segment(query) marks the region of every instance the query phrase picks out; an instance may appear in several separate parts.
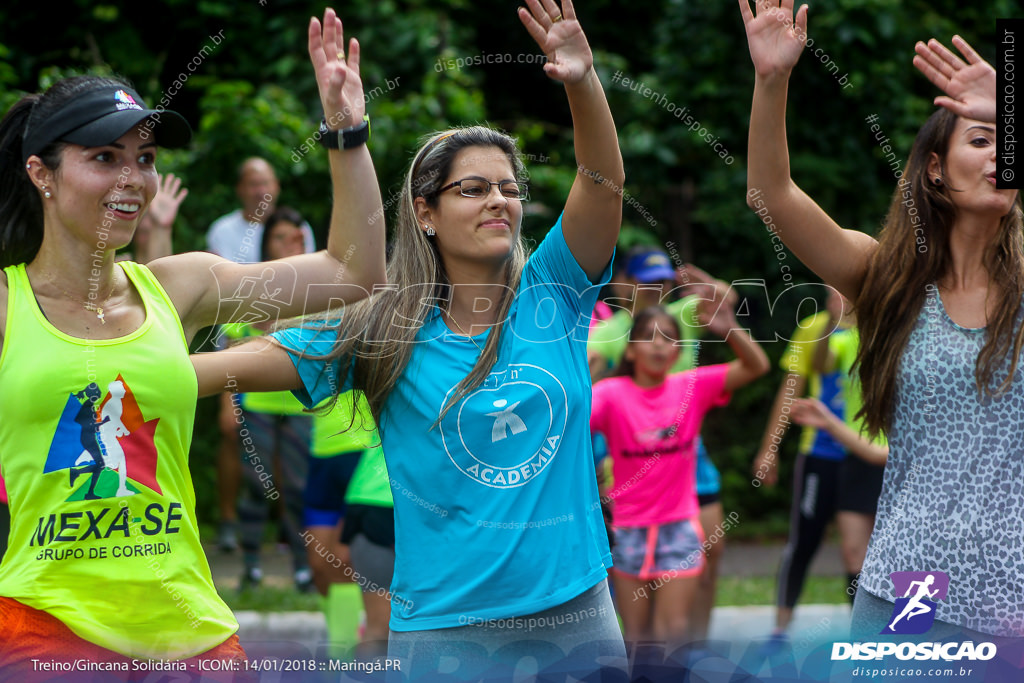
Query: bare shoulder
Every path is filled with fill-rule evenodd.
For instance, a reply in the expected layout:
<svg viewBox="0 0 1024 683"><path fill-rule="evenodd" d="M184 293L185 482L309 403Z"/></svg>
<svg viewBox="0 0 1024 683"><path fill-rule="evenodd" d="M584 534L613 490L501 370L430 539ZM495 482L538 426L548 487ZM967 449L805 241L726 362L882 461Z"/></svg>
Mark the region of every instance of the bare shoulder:
<svg viewBox="0 0 1024 683"><path fill-rule="evenodd" d="M216 269L221 268L230 268L236 265L226 259L208 252L197 251L173 255L154 260L147 265L167 294L179 317L189 341L198 330L208 324L204 310L211 298L211 292L216 295ZM215 301L220 299L215 296L211 299Z"/></svg>
<svg viewBox="0 0 1024 683"><path fill-rule="evenodd" d="M168 256L154 260L147 265L171 299L179 313L192 307L201 296L208 285L215 269L230 264L230 261L209 252L197 251Z"/></svg>

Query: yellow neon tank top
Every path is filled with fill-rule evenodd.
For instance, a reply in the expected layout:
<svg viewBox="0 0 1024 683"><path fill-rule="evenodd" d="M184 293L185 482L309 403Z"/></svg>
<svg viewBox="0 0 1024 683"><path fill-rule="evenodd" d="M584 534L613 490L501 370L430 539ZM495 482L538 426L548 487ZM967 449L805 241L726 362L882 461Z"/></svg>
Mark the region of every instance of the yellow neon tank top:
<svg viewBox="0 0 1024 683"><path fill-rule="evenodd" d="M0 361L0 469L6 481L12 520L8 549L0 569L0 594L53 615L84 640L134 658L186 658L208 650L228 639L239 627L232 613L217 594L198 536L194 493L187 462L197 399L197 384L180 321L162 286L145 266L124 261L120 265L142 297L146 311L146 321L132 334L112 340L79 340L56 329L44 317L35 300L23 264L5 268L9 291L6 329Z"/></svg>

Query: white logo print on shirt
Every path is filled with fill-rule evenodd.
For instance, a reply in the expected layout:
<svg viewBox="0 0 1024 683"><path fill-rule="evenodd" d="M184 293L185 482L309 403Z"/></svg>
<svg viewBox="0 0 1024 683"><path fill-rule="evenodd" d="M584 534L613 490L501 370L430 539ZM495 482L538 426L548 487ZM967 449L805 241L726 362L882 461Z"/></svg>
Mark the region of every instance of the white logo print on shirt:
<svg viewBox="0 0 1024 683"><path fill-rule="evenodd" d="M527 427L521 418L512 411L521 403L517 402L506 408L507 400L501 399L493 402L494 407L503 409L498 412L491 413L487 413L487 417L494 417L495 421L493 426L491 439L492 443L502 440L506 438L506 431L511 430L512 435L527 431Z"/></svg>
<svg viewBox="0 0 1024 683"><path fill-rule="evenodd" d="M483 385L466 396L449 410L440 425L442 442L449 458L461 472L479 483L492 488L514 488L526 484L544 470L556 455L566 427L567 395L562 383L548 370L529 364L511 364L504 370L491 373Z"/></svg>

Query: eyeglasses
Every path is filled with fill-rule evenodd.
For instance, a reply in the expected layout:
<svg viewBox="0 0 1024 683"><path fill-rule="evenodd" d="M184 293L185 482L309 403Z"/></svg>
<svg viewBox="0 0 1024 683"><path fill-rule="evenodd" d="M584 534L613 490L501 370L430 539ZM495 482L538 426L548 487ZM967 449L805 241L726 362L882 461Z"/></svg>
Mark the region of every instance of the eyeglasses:
<svg viewBox="0 0 1024 683"><path fill-rule="evenodd" d="M437 190L438 194L453 187L458 187L461 195L470 198L484 198L489 194L492 186L497 185L502 196L508 199L528 200L529 194L528 183L511 180L505 180L494 182L476 178L471 178L452 182Z"/></svg>

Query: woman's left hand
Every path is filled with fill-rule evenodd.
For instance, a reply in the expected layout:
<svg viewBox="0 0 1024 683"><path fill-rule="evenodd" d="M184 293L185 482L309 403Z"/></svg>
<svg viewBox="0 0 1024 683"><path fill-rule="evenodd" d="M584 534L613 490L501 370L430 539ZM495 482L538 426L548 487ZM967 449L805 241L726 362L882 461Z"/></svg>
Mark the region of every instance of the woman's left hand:
<svg viewBox="0 0 1024 683"><path fill-rule="evenodd" d="M916 55L913 59L913 65L934 84L948 95L934 98L935 105L944 107L961 117L992 123L996 121L996 92L997 80L995 71L961 36L954 36L952 43L966 58L966 62L954 54L937 40L931 39L928 43L918 42L915 47Z"/></svg>
<svg viewBox="0 0 1024 683"><path fill-rule="evenodd" d="M365 113L365 102L359 70L360 58L360 45L354 38L349 41L347 58L344 51L345 43L342 23L333 9L327 8L324 14L323 25L315 17L310 20L308 34L308 50L314 70L326 121L329 129L338 130L351 127L362 121Z"/></svg>
<svg viewBox="0 0 1024 683"><path fill-rule="evenodd" d="M577 20L571 0L563 0L563 11L559 10L558 6L554 0L526 0L530 10L519 8L519 16L524 25L547 57L548 61L544 66L544 71L552 78L566 84L574 84L582 81L593 67L593 55L581 26Z"/></svg>

